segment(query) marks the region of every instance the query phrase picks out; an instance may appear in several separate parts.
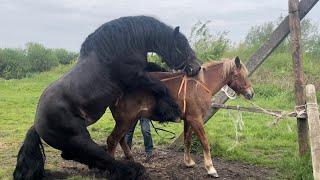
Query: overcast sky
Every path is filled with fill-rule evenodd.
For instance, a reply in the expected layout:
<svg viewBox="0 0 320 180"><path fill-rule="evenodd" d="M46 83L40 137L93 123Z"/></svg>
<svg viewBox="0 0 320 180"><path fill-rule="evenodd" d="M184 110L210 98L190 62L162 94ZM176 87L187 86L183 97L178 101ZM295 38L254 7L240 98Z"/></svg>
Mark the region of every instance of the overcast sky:
<svg viewBox="0 0 320 180"><path fill-rule="evenodd" d="M136 15L148 15L153 16L172 26L180 26L180 31L188 37L192 26L199 20L203 21L212 20L210 27L213 32L224 31L229 32L228 36L231 41L237 42L243 39L251 26L260 24L277 19L281 14L285 17L288 13L288 0L159 0L155 1L151 0L0 0L0 47L8 47L23 48L26 42L38 42L47 47L54 48L64 48L74 51L79 51L81 44L87 36L102 24L113 19L123 16ZM319 24L320 21L320 6L318 2L307 16Z"/></svg>

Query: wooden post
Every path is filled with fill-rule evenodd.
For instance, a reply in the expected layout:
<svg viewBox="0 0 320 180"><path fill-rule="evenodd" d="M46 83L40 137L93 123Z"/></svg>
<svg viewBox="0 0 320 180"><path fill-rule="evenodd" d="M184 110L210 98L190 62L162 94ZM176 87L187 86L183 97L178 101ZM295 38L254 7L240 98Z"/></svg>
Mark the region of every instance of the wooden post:
<svg viewBox="0 0 320 180"><path fill-rule="evenodd" d="M316 95L315 86L311 84L310 84L306 86L306 102L307 108L308 122L310 129L310 137L311 151L312 159L313 171L313 175L315 180L319 180L320 178L320 124L318 107Z"/></svg>
<svg viewBox="0 0 320 180"><path fill-rule="evenodd" d="M300 15L299 17L299 0L288 0L289 8L289 23L290 31L292 55L293 64L294 80L295 95L296 109L298 111L304 110L305 99L304 92L303 68L303 66L301 40ZM303 155L307 152L308 148L308 123L306 119L302 118L297 118L298 139L299 147L299 155Z"/></svg>
<svg viewBox="0 0 320 180"><path fill-rule="evenodd" d="M250 75L261 65L276 48L289 33L289 17L287 16L274 31L271 35L266 41L252 56L248 61L246 64L247 69L248 67L249 75ZM303 19L305 16L314 6L319 0L301 0L299 4L300 14L300 19ZM228 100L227 96L224 95L224 93L220 92L215 95L215 97L213 103L223 104L224 103ZM213 107L212 106L209 110L208 114L204 117L204 122L206 123L217 111L218 113L219 108ZM178 138L173 141L168 147L171 148L176 148L179 143L182 142L183 138L183 133L181 133Z"/></svg>

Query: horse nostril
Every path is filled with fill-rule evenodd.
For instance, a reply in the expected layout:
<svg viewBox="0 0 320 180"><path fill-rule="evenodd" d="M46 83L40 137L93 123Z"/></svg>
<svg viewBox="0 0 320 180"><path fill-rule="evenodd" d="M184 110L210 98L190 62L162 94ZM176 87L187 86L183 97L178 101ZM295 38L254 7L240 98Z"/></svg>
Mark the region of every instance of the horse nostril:
<svg viewBox="0 0 320 180"><path fill-rule="evenodd" d="M251 100L253 96L248 93L245 94L246 99L250 100L250 98Z"/></svg>

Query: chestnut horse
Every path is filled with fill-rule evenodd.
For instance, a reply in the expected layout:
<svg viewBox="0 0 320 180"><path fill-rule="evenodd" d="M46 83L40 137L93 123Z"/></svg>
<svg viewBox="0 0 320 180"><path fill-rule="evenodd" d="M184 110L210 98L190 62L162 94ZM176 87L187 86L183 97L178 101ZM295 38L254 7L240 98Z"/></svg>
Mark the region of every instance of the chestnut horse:
<svg viewBox="0 0 320 180"><path fill-rule="evenodd" d="M213 166L208 140L205 134L203 119L210 107L212 96L218 92L224 85L229 85L236 93L244 95L248 100L253 97L254 92L250 82L247 78L248 72L245 66L241 63L238 57L234 60L224 59L221 61L212 61L203 65L199 74L195 77L187 77L184 73L162 72L154 72L149 74L152 78L160 80L166 86L170 93L175 99L181 110L180 118L184 120L184 139L185 147L184 162L186 166L191 167L196 163L191 159L190 152L191 139L193 131L202 144L204 153L204 164L208 174L214 177L218 177L217 172ZM107 140L109 154L114 157L116 147L119 142L126 156L129 160L133 160L133 156L124 138L127 131L138 118L140 116L150 119L154 119L153 112L155 105L155 99L151 94L142 87L139 91L135 91L129 94L125 94L120 97L115 105L109 107L116 122L115 127Z"/></svg>

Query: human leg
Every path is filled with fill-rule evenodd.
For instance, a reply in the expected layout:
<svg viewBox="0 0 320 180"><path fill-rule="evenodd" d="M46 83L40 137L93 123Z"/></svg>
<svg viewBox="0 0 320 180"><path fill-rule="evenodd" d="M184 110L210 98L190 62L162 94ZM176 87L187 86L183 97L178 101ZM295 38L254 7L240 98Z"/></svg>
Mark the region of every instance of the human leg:
<svg viewBox="0 0 320 180"><path fill-rule="evenodd" d="M152 136L150 130L150 122L149 120L142 117L140 118L140 122L141 130L143 135L144 141L145 151L147 156L151 156L153 151L153 143Z"/></svg>
<svg viewBox="0 0 320 180"><path fill-rule="evenodd" d="M131 150L132 145L132 141L134 132L137 122L137 120L128 130L125 136L125 141Z"/></svg>

